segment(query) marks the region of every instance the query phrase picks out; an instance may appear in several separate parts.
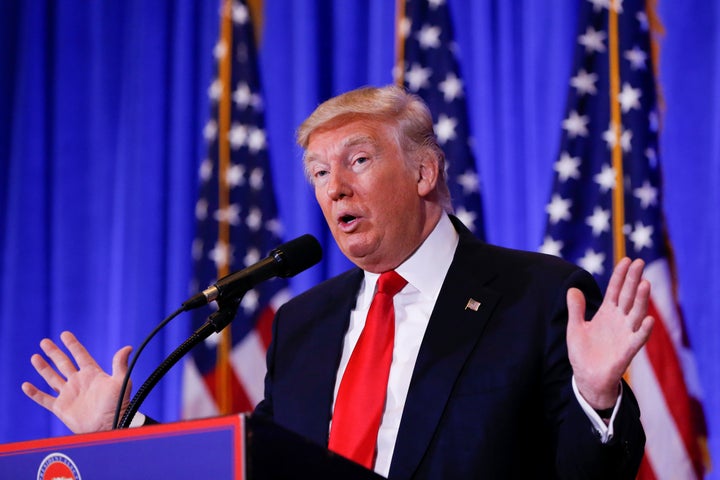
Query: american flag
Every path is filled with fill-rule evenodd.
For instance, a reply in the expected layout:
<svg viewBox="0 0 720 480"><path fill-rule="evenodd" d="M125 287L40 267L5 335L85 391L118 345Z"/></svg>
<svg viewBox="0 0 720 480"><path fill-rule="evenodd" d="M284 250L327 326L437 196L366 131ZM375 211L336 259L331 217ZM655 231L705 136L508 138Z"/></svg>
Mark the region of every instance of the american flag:
<svg viewBox="0 0 720 480"><path fill-rule="evenodd" d="M268 155L263 110L252 25L248 9L243 1L225 1L221 10L221 38L214 50L217 75L208 90L213 113L203 131L207 144L207 156L201 163L199 174L201 187L196 207L197 232L192 251L195 267L193 291L201 290L223 276L259 261L281 242L281 225L278 219ZM185 364L183 375L183 418L196 418L251 410L262 398L265 369L265 354L270 338L270 327L275 310L289 297L285 280L275 279L263 283L243 296L235 321L220 334L211 336L204 344L197 346ZM196 310L194 321L197 326L203 323L210 311Z"/></svg>
<svg viewBox="0 0 720 480"><path fill-rule="evenodd" d="M658 137L660 122L655 76L657 44L654 35L662 30L653 3L639 0L589 0L582 5L575 56L559 158L554 165L555 177L550 201L546 207L548 217L545 237L541 251L566 258L592 273L602 288L606 287L614 264L622 257L642 258L647 264L645 275L652 285L650 312L657 320L648 344L638 353L628 372L628 378L640 403L642 420L647 436L646 452L638 479L701 479L707 468L706 428L697 373L676 294L675 268L662 209L662 189Z"/></svg>
<svg viewBox="0 0 720 480"><path fill-rule="evenodd" d="M421 97L428 105L433 117L435 134L446 156L447 164L448 183L456 215L477 237L485 239L483 212L480 190L480 182L472 150L464 87L456 54L456 47L449 8L444 0L400 0L398 28L398 61L395 71L397 84L403 84L407 90Z"/></svg>

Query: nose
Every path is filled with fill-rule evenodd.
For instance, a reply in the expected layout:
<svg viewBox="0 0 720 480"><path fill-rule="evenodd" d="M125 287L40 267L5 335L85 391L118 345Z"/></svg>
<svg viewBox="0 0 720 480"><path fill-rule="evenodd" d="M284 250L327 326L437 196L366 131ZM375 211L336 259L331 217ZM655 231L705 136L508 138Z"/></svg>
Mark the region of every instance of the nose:
<svg viewBox="0 0 720 480"><path fill-rule="evenodd" d="M342 169L335 169L329 176L326 186L326 192L330 199L335 200L339 200L352 194L352 190L346 174Z"/></svg>

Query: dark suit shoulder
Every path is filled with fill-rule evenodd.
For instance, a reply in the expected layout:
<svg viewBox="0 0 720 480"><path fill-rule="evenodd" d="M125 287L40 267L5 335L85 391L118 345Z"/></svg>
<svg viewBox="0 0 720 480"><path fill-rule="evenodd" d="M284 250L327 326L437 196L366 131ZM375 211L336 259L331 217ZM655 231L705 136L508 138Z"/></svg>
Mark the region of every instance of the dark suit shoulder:
<svg viewBox="0 0 720 480"><path fill-rule="evenodd" d="M357 292L363 279L363 271L358 268L353 268L347 271L320 283L302 293L297 295L284 304L281 310L317 311L324 306L331 307L335 307L338 301L347 302L349 292Z"/></svg>

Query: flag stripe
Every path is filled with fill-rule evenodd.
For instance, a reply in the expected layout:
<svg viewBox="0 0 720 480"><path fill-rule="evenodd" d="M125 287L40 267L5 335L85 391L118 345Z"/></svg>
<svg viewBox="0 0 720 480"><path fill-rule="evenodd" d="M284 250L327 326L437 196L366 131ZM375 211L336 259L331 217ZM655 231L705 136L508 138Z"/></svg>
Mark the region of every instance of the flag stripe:
<svg viewBox="0 0 720 480"><path fill-rule="evenodd" d="M691 462L683 445L683 441L666 403L646 351L642 349L636 356L631 367L631 376L634 380L633 390L643 393L638 399L642 413L641 417L647 438L646 443L646 457L651 468L652 476L661 480L668 479L690 479L697 478Z"/></svg>

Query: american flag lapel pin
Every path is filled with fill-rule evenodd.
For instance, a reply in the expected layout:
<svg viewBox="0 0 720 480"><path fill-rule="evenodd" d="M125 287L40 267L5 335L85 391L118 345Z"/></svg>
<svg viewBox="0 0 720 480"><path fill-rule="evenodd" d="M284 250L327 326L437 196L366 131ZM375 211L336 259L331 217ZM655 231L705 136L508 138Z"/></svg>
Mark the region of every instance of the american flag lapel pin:
<svg viewBox="0 0 720 480"><path fill-rule="evenodd" d="M465 311L469 309L475 311L476 313L481 305L481 302L478 301L472 298L470 298L467 303L465 307Z"/></svg>

